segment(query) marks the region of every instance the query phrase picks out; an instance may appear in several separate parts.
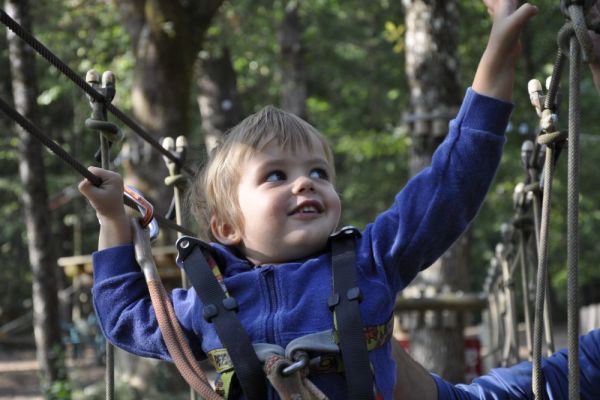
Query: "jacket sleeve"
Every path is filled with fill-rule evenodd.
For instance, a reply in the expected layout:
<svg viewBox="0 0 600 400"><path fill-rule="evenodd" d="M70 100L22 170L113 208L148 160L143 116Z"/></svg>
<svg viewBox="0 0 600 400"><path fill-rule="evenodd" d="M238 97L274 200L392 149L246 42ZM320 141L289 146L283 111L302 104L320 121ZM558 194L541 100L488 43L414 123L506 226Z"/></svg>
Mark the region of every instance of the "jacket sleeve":
<svg viewBox="0 0 600 400"><path fill-rule="evenodd" d="M392 206L364 230L361 246L372 246L361 250L372 255L375 265L384 267L395 292L403 289L419 271L431 265L465 230L476 215L484 199L499 164L505 139L504 134L512 108L512 104L477 94L469 88L457 117L450 122L448 135L432 156L432 164L410 179L405 188L398 193Z"/></svg>
<svg viewBox="0 0 600 400"><path fill-rule="evenodd" d="M92 292L94 305L103 334L114 345L128 352L141 356L171 361L162 337L144 278L135 259L133 245L123 245L93 253L94 281ZM198 300L193 290L176 289L170 293L170 298L181 326L196 357L201 358L200 336L191 330L198 313L193 312Z"/></svg>
<svg viewBox="0 0 600 400"><path fill-rule="evenodd" d="M476 379L469 385L453 385L437 376L433 375L438 388L438 398L444 400L473 399L533 399L531 383L532 366L530 362L523 362L512 367L494 369L487 374ZM580 382L581 400L587 400L600 399L600 328L580 337L579 350ZM546 399L566 399L568 395L568 362L566 349L562 349L548 358L542 359L542 372Z"/></svg>

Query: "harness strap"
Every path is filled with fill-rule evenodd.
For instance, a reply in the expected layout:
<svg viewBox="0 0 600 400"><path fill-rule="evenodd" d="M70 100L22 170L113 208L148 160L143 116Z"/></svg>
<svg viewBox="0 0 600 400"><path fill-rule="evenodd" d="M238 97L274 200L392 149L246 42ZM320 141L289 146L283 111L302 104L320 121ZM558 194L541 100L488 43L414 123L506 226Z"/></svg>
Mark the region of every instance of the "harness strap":
<svg viewBox="0 0 600 400"><path fill-rule="evenodd" d="M327 330L303 336L293 340L284 348L278 345L263 343L254 343L253 347L260 361L264 362L274 355L284 356L289 360L293 360L296 352L307 352L310 357L309 368L311 373L321 373L344 372L344 365L340 356L338 333L331 330ZM363 329L368 351L372 351L385 345L392 336L393 324L393 318L390 318L386 323L367 327ZM233 364L225 348L217 348L207 352L208 360L219 374L223 374L233 370Z"/></svg>
<svg viewBox="0 0 600 400"><path fill-rule="evenodd" d="M329 299L328 304L333 314L335 327L339 335L339 343L343 362L347 367L345 371L349 400L374 399L373 380L366 342L363 333L359 305L362 300L362 294L357 284L357 279L355 249L355 238L361 234L354 228L345 228L331 237L333 293Z"/></svg>
<svg viewBox="0 0 600 400"><path fill-rule="evenodd" d="M266 384L262 366L255 353L248 335L236 315L238 307L234 298L225 294L204 255L202 249L208 251L207 245L197 239L190 237L182 237L176 242L179 256L183 263L183 267L192 285L204 305L204 319L213 324L221 342L227 349L234 366L235 374L246 397L251 400L261 400L266 398Z"/></svg>

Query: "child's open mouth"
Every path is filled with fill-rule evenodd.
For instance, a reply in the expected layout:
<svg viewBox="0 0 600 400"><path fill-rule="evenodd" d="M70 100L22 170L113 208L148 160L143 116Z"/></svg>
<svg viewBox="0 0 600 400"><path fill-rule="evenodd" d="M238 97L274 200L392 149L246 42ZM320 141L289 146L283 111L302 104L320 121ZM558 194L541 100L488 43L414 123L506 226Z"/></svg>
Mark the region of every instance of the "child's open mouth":
<svg viewBox="0 0 600 400"><path fill-rule="evenodd" d="M303 214L319 214L323 212L323 207L319 202L315 201L305 201L293 209L288 215Z"/></svg>

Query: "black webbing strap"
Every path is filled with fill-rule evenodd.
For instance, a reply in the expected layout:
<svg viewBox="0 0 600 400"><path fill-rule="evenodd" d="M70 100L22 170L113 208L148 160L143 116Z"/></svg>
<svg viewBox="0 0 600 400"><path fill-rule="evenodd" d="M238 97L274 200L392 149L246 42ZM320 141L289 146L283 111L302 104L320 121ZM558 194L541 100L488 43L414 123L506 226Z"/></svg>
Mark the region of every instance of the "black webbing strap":
<svg viewBox="0 0 600 400"><path fill-rule="evenodd" d="M356 260L355 251L355 238L361 234L352 227L343 229L331 237L333 293L328 302L330 309L333 313L335 328L338 332L341 355L343 360L349 399L354 400L374 399L372 372L360 314L359 305L362 299L362 294L357 284Z"/></svg>
<svg viewBox="0 0 600 400"><path fill-rule="evenodd" d="M236 314L238 307L237 303L233 297L226 296L215 276L204 255L202 249L209 249L205 243L197 239L189 237L182 237L176 242L180 258L183 262L183 267L194 289L204 305L203 317L214 326L221 343L226 349L232 361L237 378L246 397L250 400L262 400L266 398L266 378L261 364L257 357L251 342Z"/></svg>

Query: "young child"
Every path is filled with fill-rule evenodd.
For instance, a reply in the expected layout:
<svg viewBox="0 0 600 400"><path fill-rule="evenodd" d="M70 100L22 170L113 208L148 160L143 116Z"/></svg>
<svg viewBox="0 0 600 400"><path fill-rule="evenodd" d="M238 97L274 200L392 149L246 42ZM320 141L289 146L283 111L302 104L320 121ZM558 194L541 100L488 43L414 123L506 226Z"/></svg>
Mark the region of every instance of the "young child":
<svg viewBox="0 0 600 400"><path fill-rule="evenodd" d="M336 228L341 212L340 199L335 189L335 174L332 152L322 135L306 122L286 112L268 107L244 120L227 135L211 157L202 175L194 184L202 199L206 199L206 216L214 242L211 246L224 276L224 284L239 306L238 317L253 343L271 343L284 347L294 338L334 328L327 300L332 292L331 256L327 240ZM514 67L519 51L518 36L523 26L537 11L528 3L516 9L516 0L490 0L494 21L488 45L458 115L450 124L450 132L433 156L432 165L413 178L397 196L391 207L365 228L356 242L356 264L358 285L364 297L359 307L364 327L386 326L392 315L396 294L406 286L420 270L430 265L460 236L478 212L500 160L504 139L503 134L510 114ZM99 251L94 254L94 303L104 334L115 345L135 354L169 360L151 305L143 277L135 261L128 218L122 206L122 180L118 174L91 167L91 171L103 179L101 187L94 187L87 180L80 183L80 190L95 208L100 224ZM222 347L212 325L203 319L203 306L194 290L175 289L171 296L176 313L194 351L200 355ZM388 340L369 352L376 391L383 399L392 399L395 378L395 368ZM331 399L348 399L343 373L310 374L309 379Z"/></svg>

